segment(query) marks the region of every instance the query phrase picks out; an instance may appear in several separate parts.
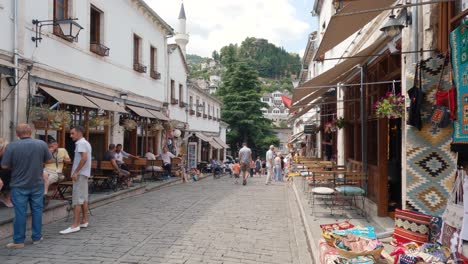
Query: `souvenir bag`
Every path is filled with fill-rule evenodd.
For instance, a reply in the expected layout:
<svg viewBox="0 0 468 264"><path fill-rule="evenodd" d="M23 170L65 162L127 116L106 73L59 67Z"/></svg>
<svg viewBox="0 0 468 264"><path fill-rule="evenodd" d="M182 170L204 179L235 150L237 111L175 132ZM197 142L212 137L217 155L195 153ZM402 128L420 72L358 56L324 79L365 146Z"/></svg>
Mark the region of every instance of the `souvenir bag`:
<svg viewBox="0 0 468 264"><path fill-rule="evenodd" d="M435 101L436 105L434 106L432 115L431 116L431 123L435 130L436 127L443 128L447 127L450 123L451 119L451 101L449 97L450 91L441 91L442 82L444 74L445 65L447 61L447 57L445 55L440 76L439 81L435 95ZM439 93L439 105L437 98ZM441 100L446 96L447 100ZM443 95L447 92L447 96ZM455 91L452 91L453 96ZM454 101L454 97L452 103L452 105Z"/></svg>
<svg viewBox="0 0 468 264"><path fill-rule="evenodd" d="M444 107L448 107L450 112L450 118L451 120L455 120L457 119L456 112L457 107L456 96L456 88L453 84L452 71L451 67L449 67L450 77L450 79L452 83L452 87L446 91L442 91L438 90L435 96L436 106ZM446 60L443 64L448 63L448 66L451 66L450 62L449 57L450 56L446 55Z"/></svg>
<svg viewBox="0 0 468 264"><path fill-rule="evenodd" d="M455 182L453 188L452 192L447 202L447 206L443 214L442 218L445 224L447 224L454 228L458 229L462 228L464 212L463 199L463 182L465 175L465 170L458 170Z"/></svg>
<svg viewBox="0 0 468 264"><path fill-rule="evenodd" d="M417 63L415 70L415 74L413 87L408 90L408 96L410 99L410 106L408 110L409 115L407 124L416 127L420 131L422 127L421 112L421 108L424 95L422 91L421 74L420 63Z"/></svg>
<svg viewBox="0 0 468 264"><path fill-rule="evenodd" d="M453 190L447 202L447 206L444 212L442 217L443 223L440 240L441 244L449 248L453 252L461 252L461 232L463 221L464 212L463 201L463 185L465 174L465 170L458 170L456 180L455 179Z"/></svg>

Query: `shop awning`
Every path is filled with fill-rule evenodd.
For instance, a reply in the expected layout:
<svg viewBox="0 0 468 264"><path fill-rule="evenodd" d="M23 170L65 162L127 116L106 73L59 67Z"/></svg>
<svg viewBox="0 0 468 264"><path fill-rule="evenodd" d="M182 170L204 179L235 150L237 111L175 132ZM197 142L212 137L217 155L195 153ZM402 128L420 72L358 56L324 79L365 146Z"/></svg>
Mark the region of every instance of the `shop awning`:
<svg viewBox="0 0 468 264"><path fill-rule="evenodd" d="M114 112L127 113L127 112L124 107L121 106L112 101L102 99L89 96L85 96L85 97L96 105L98 106L98 108L103 110L110 111Z"/></svg>
<svg viewBox="0 0 468 264"><path fill-rule="evenodd" d="M97 109L98 107L84 96L79 94L64 91L48 87L40 86L41 87L38 87L51 96L59 102L65 104L80 106Z"/></svg>
<svg viewBox="0 0 468 264"><path fill-rule="evenodd" d="M297 110L298 108L307 106L308 104L328 91L331 87L325 87L321 88L320 86L327 86L334 85L346 78L355 68L355 65L362 64L368 60L370 55L374 55L376 51L388 40L384 37L379 39L353 56L336 65L332 68L326 71L301 85L301 86L294 89L293 94L293 104L291 108L292 110Z"/></svg>
<svg viewBox="0 0 468 264"><path fill-rule="evenodd" d="M138 115L138 116L148 118L155 118L147 109L139 107L127 105L127 107Z"/></svg>
<svg viewBox="0 0 468 264"><path fill-rule="evenodd" d="M304 134L304 132L302 131L292 136L291 137L289 141L287 142L289 143L293 143L301 138Z"/></svg>
<svg viewBox="0 0 468 264"><path fill-rule="evenodd" d="M218 144L222 146L222 148L227 149L231 148L223 141L218 137L213 137L213 138Z"/></svg>
<svg viewBox="0 0 468 264"><path fill-rule="evenodd" d="M169 121L169 118L166 116L161 112L149 109L145 109L151 114L158 119L164 121Z"/></svg>
<svg viewBox="0 0 468 264"><path fill-rule="evenodd" d="M310 111L310 110L314 108L315 106L312 102L311 104L306 106L298 112L287 121L293 121L295 119L299 118Z"/></svg>
<svg viewBox="0 0 468 264"><path fill-rule="evenodd" d="M196 132L195 135L200 139L203 141L208 142L210 142L210 138L206 136L200 132Z"/></svg>
<svg viewBox="0 0 468 264"><path fill-rule="evenodd" d="M379 11L360 13L355 13L357 12L391 7L396 1L394 0L358 0L356 1L348 1L345 5L339 12L332 16L329 22L315 55L314 60L320 60L324 55L328 51L342 42L365 26L380 14L383 12ZM351 13L357 14L347 15Z"/></svg>
<svg viewBox="0 0 468 264"><path fill-rule="evenodd" d="M222 149L223 147L219 144L212 138L211 139L209 142L212 147L216 149Z"/></svg>

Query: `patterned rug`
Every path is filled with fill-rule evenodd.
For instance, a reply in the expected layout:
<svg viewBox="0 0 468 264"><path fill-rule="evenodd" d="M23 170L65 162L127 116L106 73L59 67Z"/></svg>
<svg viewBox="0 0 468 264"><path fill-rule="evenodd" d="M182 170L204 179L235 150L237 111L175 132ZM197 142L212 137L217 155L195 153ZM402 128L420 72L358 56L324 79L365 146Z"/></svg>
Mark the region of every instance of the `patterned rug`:
<svg viewBox="0 0 468 264"><path fill-rule="evenodd" d="M453 130L452 126L441 129L442 128L433 129L430 122L430 118L438 83L444 60L443 55L438 55L422 62L421 66L422 72L422 86L425 97L423 102L422 113L423 126L420 131L410 126L406 126L406 151L407 155L406 164L406 209L412 210L431 215L441 216L445 208L448 196L452 186L456 172L457 154L450 151ZM442 90L446 90L452 86L449 80L450 76L447 70L443 80ZM411 88L413 83L414 73L414 68L407 71L407 87Z"/></svg>
<svg viewBox="0 0 468 264"><path fill-rule="evenodd" d="M457 105L458 109L457 116L458 120L454 124L454 132L453 137L454 147L457 149L463 149L463 145L467 146L468 142L468 20L466 22L450 33L450 41L452 52L452 61L454 76L454 82L457 88Z"/></svg>

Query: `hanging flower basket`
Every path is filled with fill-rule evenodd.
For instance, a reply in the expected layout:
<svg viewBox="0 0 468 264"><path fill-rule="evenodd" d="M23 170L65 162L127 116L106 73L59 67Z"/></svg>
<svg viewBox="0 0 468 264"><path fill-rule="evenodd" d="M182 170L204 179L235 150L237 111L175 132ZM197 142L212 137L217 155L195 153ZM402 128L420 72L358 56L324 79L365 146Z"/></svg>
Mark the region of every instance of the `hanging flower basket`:
<svg viewBox="0 0 468 264"><path fill-rule="evenodd" d="M106 126L111 125L112 122L111 121L109 117L103 116L94 116L89 122L89 126L92 127Z"/></svg>
<svg viewBox="0 0 468 264"><path fill-rule="evenodd" d="M135 120L129 119L127 119L123 121L123 125L122 125L124 129L128 131L132 131L136 129L138 125Z"/></svg>
<svg viewBox="0 0 468 264"><path fill-rule="evenodd" d="M334 119L333 122L333 127L338 128L336 129L341 129L345 127L346 122L343 117L339 117L338 119Z"/></svg>
<svg viewBox="0 0 468 264"><path fill-rule="evenodd" d="M385 118L394 119L403 117L405 109L405 100L404 96L400 93L396 94L390 91L386 93L386 95L374 103L374 107L377 117L381 118Z"/></svg>
<svg viewBox="0 0 468 264"><path fill-rule="evenodd" d="M159 122L152 124L150 130L153 131L159 131L164 129L163 125Z"/></svg>

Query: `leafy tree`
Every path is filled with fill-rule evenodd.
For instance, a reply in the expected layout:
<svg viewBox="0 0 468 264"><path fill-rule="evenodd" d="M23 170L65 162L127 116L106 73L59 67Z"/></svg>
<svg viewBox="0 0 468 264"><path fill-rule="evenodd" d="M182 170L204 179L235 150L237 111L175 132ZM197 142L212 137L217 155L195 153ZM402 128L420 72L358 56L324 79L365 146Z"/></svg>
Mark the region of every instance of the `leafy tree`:
<svg viewBox="0 0 468 264"><path fill-rule="evenodd" d="M235 62L230 64L223 77L223 82L219 90L223 103L222 112L222 119L230 125L231 130L228 132L227 137L233 151L238 151L241 146L242 142L245 142L251 147L255 153L263 155L270 144L278 144L279 140L271 129L272 125L270 120L264 118L260 109L268 106L260 101L261 88L259 84L257 71L245 62ZM223 61L232 61L232 47L221 52Z"/></svg>
<svg viewBox="0 0 468 264"><path fill-rule="evenodd" d="M213 50L212 57L215 61L219 61L220 59L220 54L215 50L214 52Z"/></svg>

